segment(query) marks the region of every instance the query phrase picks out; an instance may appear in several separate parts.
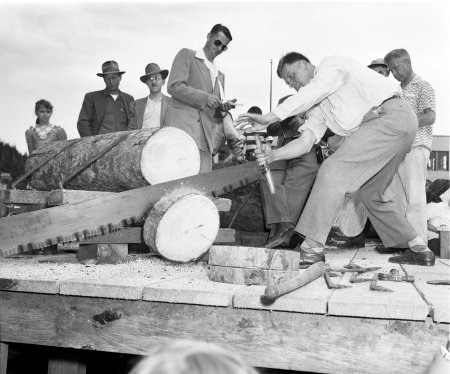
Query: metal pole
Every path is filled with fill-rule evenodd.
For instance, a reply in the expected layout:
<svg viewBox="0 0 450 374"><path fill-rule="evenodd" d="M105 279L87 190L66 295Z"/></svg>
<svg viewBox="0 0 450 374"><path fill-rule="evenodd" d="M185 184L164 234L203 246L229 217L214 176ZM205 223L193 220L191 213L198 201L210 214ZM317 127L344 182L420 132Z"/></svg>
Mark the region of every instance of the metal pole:
<svg viewBox="0 0 450 374"><path fill-rule="evenodd" d="M271 112L272 110L272 58L270 61L270 97L269 106Z"/></svg>

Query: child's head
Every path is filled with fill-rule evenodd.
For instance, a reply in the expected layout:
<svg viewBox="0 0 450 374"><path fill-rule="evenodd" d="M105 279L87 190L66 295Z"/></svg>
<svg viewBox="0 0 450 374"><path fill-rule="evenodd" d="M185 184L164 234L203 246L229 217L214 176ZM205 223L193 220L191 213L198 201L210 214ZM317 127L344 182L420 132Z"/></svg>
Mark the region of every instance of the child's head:
<svg viewBox="0 0 450 374"><path fill-rule="evenodd" d="M179 340L161 348L152 353L136 365L129 374L227 374L231 373L236 374L256 374L257 372L251 367L246 364L239 356L224 349L215 344L203 342L186 340Z"/></svg>
<svg viewBox="0 0 450 374"><path fill-rule="evenodd" d="M48 101L44 99L41 99L35 103L35 113L37 117L36 122L37 124L42 123L47 123L50 118L52 114L53 108L52 104Z"/></svg>

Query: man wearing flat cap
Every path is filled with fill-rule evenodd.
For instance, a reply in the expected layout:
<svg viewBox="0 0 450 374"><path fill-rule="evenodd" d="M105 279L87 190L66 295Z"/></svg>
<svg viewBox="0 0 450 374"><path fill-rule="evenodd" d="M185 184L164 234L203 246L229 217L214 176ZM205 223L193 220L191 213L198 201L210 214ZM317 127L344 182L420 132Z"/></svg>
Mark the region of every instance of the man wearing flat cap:
<svg viewBox="0 0 450 374"><path fill-rule="evenodd" d="M132 102L130 106L131 118L128 128L129 130L142 129L159 129L164 123L167 111L170 104L170 97L164 95L161 91L169 72L160 68L158 64L154 63L149 63L145 69L145 74L139 78L141 81L148 86L150 92L148 96Z"/></svg>
<svg viewBox="0 0 450 374"><path fill-rule="evenodd" d="M77 124L78 131L81 137L108 133L127 130L128 124L131 118L130 111L130 105L134 98L130 95L119 90L121 77L126 71L121 71L116 61L105 61L102 66L102 73L97 73L98 76L103 78L106 86L103 90L86 93L80 112Z"/></svg>

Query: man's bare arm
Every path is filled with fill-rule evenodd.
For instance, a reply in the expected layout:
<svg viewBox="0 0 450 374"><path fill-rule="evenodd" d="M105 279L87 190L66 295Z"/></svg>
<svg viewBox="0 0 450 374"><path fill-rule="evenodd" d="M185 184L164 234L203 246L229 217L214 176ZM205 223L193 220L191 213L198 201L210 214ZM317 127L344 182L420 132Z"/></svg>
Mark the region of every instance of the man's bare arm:
<svg viewBox="0 0 450 374"><path fill-rule="evenodd" d="M309 152L312 148L316 141L314 134L308 129L304 130L300 137L292 141L286 145L280 148L274 149L269 149L266 147L262 147L264 148L262 152L257 149L255 151L258 163L262 166L266 162L271 163L278 160L286 160L293 159Z"/></svg>
<svg viewBox="0 0 450 374"><path fill-rule="evenodd" d="M434 124L436 118L436 114L435 113L432 109L428 108L424 109L424 110L422 114L418 115L419 127L430 125Z"/></svg>

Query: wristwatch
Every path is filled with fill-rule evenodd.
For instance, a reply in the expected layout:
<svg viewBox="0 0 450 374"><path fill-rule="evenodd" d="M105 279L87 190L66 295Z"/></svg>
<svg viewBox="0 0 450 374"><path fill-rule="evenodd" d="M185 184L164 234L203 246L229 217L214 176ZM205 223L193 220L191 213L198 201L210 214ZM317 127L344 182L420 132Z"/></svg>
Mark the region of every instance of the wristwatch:
<svg viewBox="0 0 450 374"><path fill-rule="evenodd" d="M448 361L450 361L450 353L445 346L441 346L441 353L444 358Z"/></svg>

